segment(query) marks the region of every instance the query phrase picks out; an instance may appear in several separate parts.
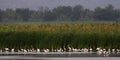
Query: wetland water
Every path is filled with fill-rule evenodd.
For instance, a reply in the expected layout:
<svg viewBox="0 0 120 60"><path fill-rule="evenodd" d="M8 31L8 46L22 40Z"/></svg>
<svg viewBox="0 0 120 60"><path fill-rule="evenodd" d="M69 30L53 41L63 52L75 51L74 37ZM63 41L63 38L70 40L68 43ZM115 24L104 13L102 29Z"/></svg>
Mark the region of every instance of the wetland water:
<svg viewBox="0 0 120 60"><path fill-rule="evenodd" d="M100 55L96 53L18 53L20 54L16 53L5 53L7 54L3 53L5 54L0 54L0 60L120 60L120 54L108 54L110 55L106 54L102 54Z"/></svg>
<svg viewBox="0 0 120 60"><path fill-rule="evenodd" d="M23 56L25 57L21 56L0 56L0 60L120 60L120 57L29 57Z"/></svg>

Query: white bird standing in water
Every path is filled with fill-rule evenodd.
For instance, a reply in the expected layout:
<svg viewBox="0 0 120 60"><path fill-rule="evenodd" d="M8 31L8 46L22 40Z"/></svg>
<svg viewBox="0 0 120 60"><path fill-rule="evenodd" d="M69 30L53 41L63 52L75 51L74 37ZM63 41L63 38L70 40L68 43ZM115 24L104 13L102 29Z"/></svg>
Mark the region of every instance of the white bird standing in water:
<svg viewBox="0 0 120 60"><path fill-rule="evenodd" d="M37 52L40 52L40 49L37 49Z"/></svg>

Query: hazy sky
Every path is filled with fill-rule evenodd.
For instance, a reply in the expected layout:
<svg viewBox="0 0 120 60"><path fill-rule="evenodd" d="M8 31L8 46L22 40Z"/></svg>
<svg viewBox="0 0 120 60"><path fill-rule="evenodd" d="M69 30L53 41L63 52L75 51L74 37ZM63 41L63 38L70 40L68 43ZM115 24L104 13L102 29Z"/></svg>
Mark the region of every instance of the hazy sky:
<svg viewBox="0 0 120 60"><path fill-rule="evenodd" d="M102 7L107 5L110 4L114 5L116 8L120 8L120 0L0 0L0 9L13 8L25 8L36 9L41 6L45 6L44 7L46 6L50 8L53 8L61 5L68 6L74 6L79 4L84 6L84 7L92 9L98 6L102 6Z"/></svg>

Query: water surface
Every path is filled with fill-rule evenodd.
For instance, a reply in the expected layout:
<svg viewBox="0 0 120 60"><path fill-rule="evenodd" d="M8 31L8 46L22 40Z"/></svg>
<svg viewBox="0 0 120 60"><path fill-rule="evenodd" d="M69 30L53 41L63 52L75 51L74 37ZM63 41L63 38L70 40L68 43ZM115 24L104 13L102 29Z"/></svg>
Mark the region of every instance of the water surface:
<svg viewBox="0 0 120 60"><path fill-rule="evenodd" d="M100 55L96 53L82 53L78 52L80 53L76 52L71 53L73 52L65 52L61 53L55 52L57 53L50 52L48 53L1 53L0 56L0 60L120 60L120 54L102 54Z"/></svg>
<svg viewBox="0 0 120 60"><path fill-rule="evenodd" d="M29 57L23 56L25 57L19 56L0 56L0 60L120 60L120 57Z"/></svg>

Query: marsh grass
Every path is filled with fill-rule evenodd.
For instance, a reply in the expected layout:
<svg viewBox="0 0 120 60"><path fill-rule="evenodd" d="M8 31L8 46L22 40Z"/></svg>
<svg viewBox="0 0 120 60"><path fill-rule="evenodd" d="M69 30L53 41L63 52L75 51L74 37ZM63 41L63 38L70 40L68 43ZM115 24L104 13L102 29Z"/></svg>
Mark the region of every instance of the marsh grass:
<svg viewBox="0 0 120 60"><path fill-rule="evenodd" d="M69 49L69 47L79 49L84 48L88 48L88 49L92 48L95 51L97 47L108 49L120 49L120 25L118 22L117 27L115 23L87 23L83 24L73 23L66 23L68 24L63 23L61 24L29 24L25 25L17 24L1 24L0 27L0 49L8 48L11 49L13 48L17 50L22 49L38 49L36 48L43 49L50 49L48 50L52 51L52 49L58 49L62 48L64 51L68 51Z"/></svg>

